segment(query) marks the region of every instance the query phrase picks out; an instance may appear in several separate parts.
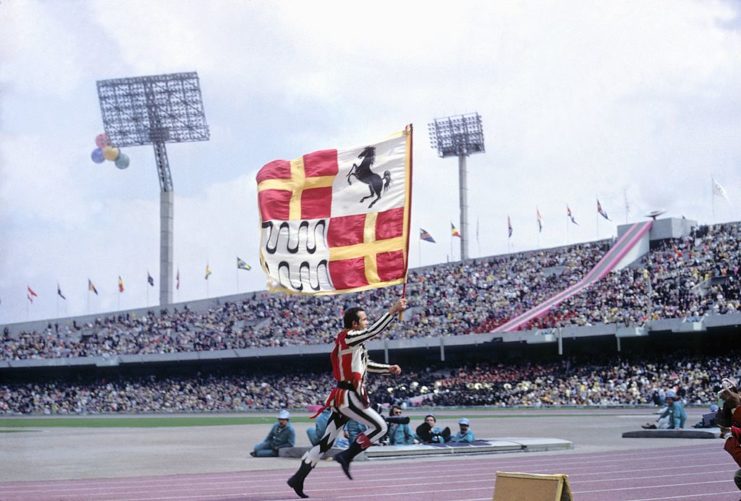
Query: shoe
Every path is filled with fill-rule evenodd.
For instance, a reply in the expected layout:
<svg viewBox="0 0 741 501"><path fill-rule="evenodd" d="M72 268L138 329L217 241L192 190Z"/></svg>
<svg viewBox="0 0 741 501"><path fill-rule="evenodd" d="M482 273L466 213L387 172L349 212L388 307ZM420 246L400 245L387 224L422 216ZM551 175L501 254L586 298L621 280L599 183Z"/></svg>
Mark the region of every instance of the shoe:
<svg viewBox="0 0 741 501"><path fill-rule="evenodd" d="M253 451L248 454L253 457L257 457L256 453Z"/></svg>
<svg viewBox="0 0 741 501"><path fill-rule="evenodd" d="M303 492L304 486L303 488L304 481L309 473L313 468L310 463L302 461L299 470L291 477L287 480L287 485L291 487L300 498L307 498L310 497Z"/></svg>
<svg viewBox="0 0 741 501"><path fill-rule="evenodd" d="M341 465L343 471L350 480L354 479L353 478L350 473L350 464L352 460L347 457L347 450L346 450L339 453L334 456L334 460Z"/></svg>

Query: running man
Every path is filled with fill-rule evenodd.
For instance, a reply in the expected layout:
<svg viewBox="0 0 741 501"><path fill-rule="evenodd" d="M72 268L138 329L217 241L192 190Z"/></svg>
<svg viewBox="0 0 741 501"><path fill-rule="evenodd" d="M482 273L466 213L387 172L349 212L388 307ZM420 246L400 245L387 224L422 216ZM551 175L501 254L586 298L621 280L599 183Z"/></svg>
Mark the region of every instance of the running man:
<svg viewBox="0 0 741 501"><path fill-rule="evenodd" d="M406 299L401 298L379 320L369 327L365 311L359 307L352 307L345 311L343 319L344 328L337 336L334 347L330 355L333 371L337 384L326 400L325 406L333 409L322 440L302 456L300 468L286 483L302 498L308 497L303 491L303 485L307 476L326 452L330 450L339 432L350 418L368 426L367 432L359 434L349 448L335 455L333 459L340 464L347 477L351 479L350 464L356 456L385 435L387 431L387 425L383 417L370 407L370 402L365 386L366 372L397 375L401 374L401 368L397 365L380 364L369 360L365 343L381 334L406 307Z"/></svg>

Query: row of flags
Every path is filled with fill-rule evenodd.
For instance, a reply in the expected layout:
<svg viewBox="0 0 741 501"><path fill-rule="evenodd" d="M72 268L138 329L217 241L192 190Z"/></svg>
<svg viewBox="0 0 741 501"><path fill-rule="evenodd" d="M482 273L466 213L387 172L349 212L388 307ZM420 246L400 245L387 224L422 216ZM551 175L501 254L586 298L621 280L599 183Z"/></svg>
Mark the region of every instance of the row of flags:
<svg viewBox="0 0 741 501"><path fill-rule="evenodd" d="M34 303L34 298L38 298L40 295L27 284L27 298L30 303ZM239 257L237 257L237 269L247 271L251 270L251 266ZM119 274L118 279L117 286L119 294L125 292L126 288L123 278ZM98 290L92 280L88 278L88 292L99 295ZM147 270L147 284L152 287L156 284L151 274ZM67 299L63 292L59 283L57 283L57 294L61 299L65 300ZM204 279L208 280L212 272L209 264L207 264ZM178 268L176 275L176 289L179 290L180 286L180 273Z"/></svg>
<svg viewBox="0 0 741 501"><path fill-rule="evenodd" d="M430 233L420 227L420 240L432 243L436 243L436 242ZM612 221L598 199L596 201L598 214L608 221ZM543 218L538 208L536 206L536 218L539 234L543 229ZM569 219L574 225L579 225L569 205L566 206L568 220ZM508 214L507 219L508 238L511 238L513 234L513 228L510 216ZM461 233L451 221L451 236L461 238Z"/></svg>

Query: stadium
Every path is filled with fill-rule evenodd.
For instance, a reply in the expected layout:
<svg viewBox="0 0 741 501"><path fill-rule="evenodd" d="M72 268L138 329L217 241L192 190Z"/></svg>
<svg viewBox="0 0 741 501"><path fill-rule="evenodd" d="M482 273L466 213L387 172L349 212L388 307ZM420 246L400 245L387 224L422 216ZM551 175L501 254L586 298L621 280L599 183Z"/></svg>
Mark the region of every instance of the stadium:
<svg viewBox="0 0 741 501"><path fill-rule="evenodd" d="M727 0L613 3L608 6L581 2L376 2L361 6L337 0L271 2L143 0L53 2L0 0L0 330L0 500L325 500L560 501L739 500L741 489L741 402L738 337L741 329L741 218L738 210L741 152L741 4Z"/></svg>
<svg viewBox="0 0 741 501"><path fill-rule="evenodd" d="M674 388L691 410L688 428L716 399L723 377L738 377L736 350L731 349L740 324L738 276L741 223L705 226L658 219L645 255L515 332L495 332L497 326L520 312L512 309L536 304L580 281L612 244L604 241L411 269L408 287L409 306L404 319L381 340L368 343L372 358L400 364L405 369L400 377L380 376L368 382L375 402L402 405L415 420L432 411L453 420L460 414L471 417L477 429L495 436L551 436L572 439L575 448L567 454L596 450L613 451L628 464L637 460L628 453L639 446L619 440L620 433L652 419L660 393ZM113 436L126 441L118 426L156 426L155 415L175 429L196 416L195 428L218 441L239 429L238 447L214 463L213 469L234 478L234 471L268 466L244 461L251 436L256 442L277 409L291 409L298 429L311 425L305 407L320 404L333 385L325 371L333 333L323 327L337 323L336 298L283 295L259 292L174 305L168 308L119 312L106 316L78 317L4 327L0 409L7 430L37 429L34 421L10 416L80 417L78 422L47 420L38 422L43 434L59 435L58 426L79 426L91 417L127 416L115 424ZM372 304L368 314L373 318L399 294L393 287L340 297L343 305ZM672 440L648 439L647 450L702 457L717 449L679 438L680 448ZM212 472L211 468L168 462L157 481L164 490L172 474ZM87 492L83 482L76 491L65 482L38 493L74 497ZM715 461L727 478L706 488L718 495L729 494L730 464ZM95 467L104 476L131 476L142 468ZM531 473L549 473L559 469L553 464L539 465L550 452L534 460ZM8 470L5 480L34 477L39 470ZM609 489L588 499L637 499ZM583 490L578 475L565 466L576 499ZM250 495L241 499L273 499L280 485L272 485L270 493ZM100 420L92 420L86 432L107 435ZM536 424L533 431L521 430L521 421L505 418L523 416ZM163 454L141 444L154 458L137 457L134 463L152 461ZM22 492L5 483L2 492L12 500ZM270 468L290 468L285 459L273 459ZM521 460L487 458L495 472L498 463ZM387 462L373 475L390 475ZM214 433L207 424L221 424L225 432ZM662 238L673 228L681 228L675 238ZM604 428L580 431L580 422L591 428L600 423ZM72 467L65 449L56 452ZM475 499L468 493L446 499ZM139 424L136 417L148 416L149 424ZM119 495L103 486L104 497ZM198 498L212 495L205 486ZM234 488L242 494L246 488L237 482ZM307 442L299 431L297 443ZM25 462L14 457L16 468Z"/></svg>

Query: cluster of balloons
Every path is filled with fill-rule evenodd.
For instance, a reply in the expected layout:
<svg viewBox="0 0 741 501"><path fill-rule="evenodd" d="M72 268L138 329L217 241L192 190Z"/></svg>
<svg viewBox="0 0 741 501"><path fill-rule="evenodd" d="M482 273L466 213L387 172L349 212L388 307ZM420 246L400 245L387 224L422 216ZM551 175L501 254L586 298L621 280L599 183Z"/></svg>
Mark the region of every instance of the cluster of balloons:
<svg viewBox="0 0 741 501"><path fill-rule="evenodd" d="M120 151L120 149L112 145L106 133L101 133L96 136L95 140L96 148L92 151L91 156L92 161L98 164L102 163L106 160L115 162L115 166L120 169L126 169L129 165L130 160L128 156Z"/></svg>

